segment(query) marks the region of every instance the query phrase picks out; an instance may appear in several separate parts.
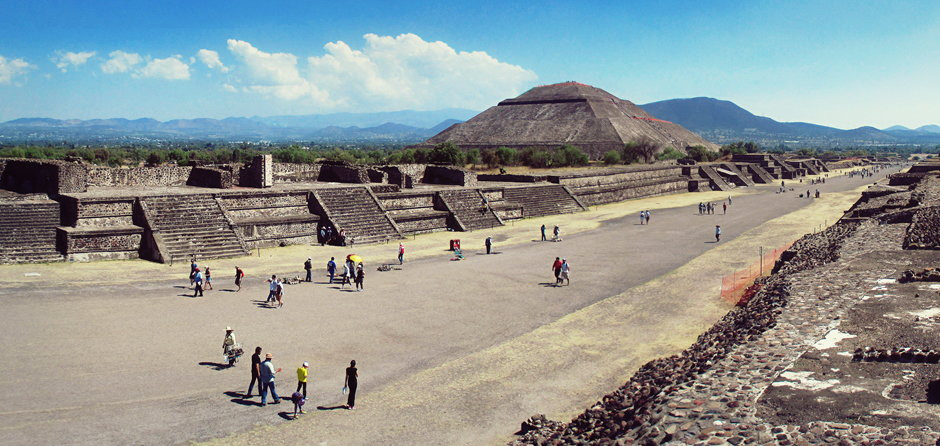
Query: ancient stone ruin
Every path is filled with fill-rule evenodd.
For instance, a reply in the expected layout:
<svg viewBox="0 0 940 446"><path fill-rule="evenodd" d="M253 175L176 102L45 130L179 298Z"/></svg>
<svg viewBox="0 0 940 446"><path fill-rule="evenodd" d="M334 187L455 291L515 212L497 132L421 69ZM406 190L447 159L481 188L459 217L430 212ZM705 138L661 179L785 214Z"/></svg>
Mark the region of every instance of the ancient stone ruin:
<svg viewBox="0 0 940 446"><path fill-rule="evenodd" d="M940 363L940 308L937 298L940 287L927 282L938 276L933 209L939 199L940 164L921 163L907 173L892 175L889 186L876 186L867 191L836 225L801 238L779 259L770 276L758 279L760 288L748 302L733 309L680 354L651 361L634 373L630 380L566 424L537 415L523 422L519 438L512 444L802 444L935 444L940 436Z"/></svg>
<svg viewBox="0 0 940 446"><path fill-rule="evenodd" d="M179 166L111 168L64 161L0 159L0 230L0 262L36 262L142 258L159 262L183 261L192 256L215 258L248 255L253 248L321 242L321 230L343 231L349 243L384 242L417 233L440 231L470 231L500 226L515 219L581 211L591 206L637 198L688 191L723 190L768 182L744 172L761 172L773 181L783 176L783 168L762 169L753 163L660 164L559 172L538 175L481 175L460 167L418 164L367 167L338 162L310 164L273 163L270 155L261 155L245 165ZM930 224L930 213L917 218L920 225Z"/></svg>
<svg viewBox="0 0 940 446"><path fill-rule="evenodd" d="M596 158L610 150L621 151L626 143L645 137L665 147L671 146L679 150L698 145L714 150L719 147L677 124L655 118L631 102L616 97L601 89L575 82L566 82L536 87L515 98L505 100L463 123L453 125L418 146L429 147L445 142L452 142L462 148L488 149L503 146L517 148L531 147L552 149L568 144L579 147Z"/></svg>

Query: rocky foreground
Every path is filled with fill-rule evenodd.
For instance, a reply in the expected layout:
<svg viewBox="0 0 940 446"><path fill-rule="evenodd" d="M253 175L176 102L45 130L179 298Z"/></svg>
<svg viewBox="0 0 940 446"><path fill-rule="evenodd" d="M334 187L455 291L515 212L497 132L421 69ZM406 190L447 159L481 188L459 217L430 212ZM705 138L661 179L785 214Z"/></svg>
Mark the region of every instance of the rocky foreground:
<svg viewBox="0 0 940 446"><path fill-rule="evenodd" d="M923 282L933 276L930 268L940 266L940 177L940 166L927 166L899 175L887 186L872 187L837 225L798 240L779 260L770 276L759 279L747 304L733 309L681 354L649 362L639 369L629 381L568 423L552 422L539 414L522 423L521 436L512 444L833 444L856 445L901 444L936 444L940 435L940 364L925 359L940 346L940 285ZM879 362L877 351L897 353Z"/></svg>

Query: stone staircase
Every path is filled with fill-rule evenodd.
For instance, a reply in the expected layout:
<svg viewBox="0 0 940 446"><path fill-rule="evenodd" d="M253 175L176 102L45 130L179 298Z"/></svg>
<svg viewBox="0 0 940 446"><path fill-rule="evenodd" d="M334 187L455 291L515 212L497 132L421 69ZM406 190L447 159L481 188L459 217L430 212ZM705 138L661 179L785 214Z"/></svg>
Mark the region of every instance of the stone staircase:
<svg viewBox="0 0 940 446"><path fill-rule="evenodd" d="M439 196L462 225L465 231L469 231L489 228L504 225L500 219L489 206L483 207L483 196L479 190L475 189L460 189L458 190L443 190L439 192Z"/></svg>
<svg viewBox="0 0 940 446"><path fill-rule="evenodd" d="M774 154L769 154L770 159L774 161L781 169L782 178L789 179L796 179L799 175L797 169L792 166L784 160L778 155Z"/></svg>
<svg viewBox="0 0 940 446"><path fill-rule="evenodd" d="M59 203L45 200L41 202L23 201L0 203L0 263L37 263L63 261L64 257L56 250L56 230L60 222L60 216Z"/></svg>
<svg viewBox="0 0 940 446"><path fill-rule="evenodd" d="M767 184L775 183L774 177L762 167L758 164L754 163L737 163L736 166L743 172L750 175L752 180L756 183Z"/></svg>
<svg viewBox="0 0 940 446"><path fill-rule="evenodd" d="M249 254L243 242L236 233L217 202L211 195L202 196L173 196L145 197L140 200L146 206L147 223L153 234L165 262L173 260L187 260L194 255L201 259L244 256Z"/></svg>
<svg viewBox="0 0 940 446"><path fill-rule="evenodd" d="M522 204L525 217L532 217L579 212L585 210L584 206L561 185L547 185L543 186L519 187L506 188L503 193L504 201Z"/></svg>
<svg viewBox="0 0 940 446"><path fill-rule="evenodd" d="M712 166L706 165L701 165L699 168L699 172L701 176L708 179L713 190L726 191L733 189L734 186L726 182L722 176L717 172L716 172Z"/></svg>
<svg viewBox="0 0 940 446"><path fill-rule="evenodd" d="M318 190L314 195L323 217L330 221L337 231L345 231L348 240L350 236L355 244L370 243L403 238L402 234L398 228L392 221L373 193L366 187L350 187L348 188L335 188Z"/></svg>
<svg viewBox="0 0 940 446"><path fill-rule="evenodd" d="M738 168L735 164L731 163L723 163L718 166L733 173L737 175L734 180L736 186L742 186L751 187L755 185L755 184L750 175L746 174L740 170Z"/></svg>

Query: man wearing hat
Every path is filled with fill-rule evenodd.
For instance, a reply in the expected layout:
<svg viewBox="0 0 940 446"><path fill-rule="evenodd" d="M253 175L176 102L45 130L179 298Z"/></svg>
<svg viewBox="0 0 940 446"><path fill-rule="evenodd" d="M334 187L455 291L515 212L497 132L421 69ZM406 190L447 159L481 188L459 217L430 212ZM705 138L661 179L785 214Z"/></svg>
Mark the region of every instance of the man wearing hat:
<svg viewBox="0 0 940 446"><path fill-rule="evenodd" d="M307 383L309 363L307 362L303 362L302 366L297 369L298 384L295 392L300 392L302 388L303 399L307 399Z"/></svg>
<svg viewBox="0 0 940 446"><path fill-rule="evenodd" d="M306 277L305 281L308 282L312 282L312 258L308 257L304 263L304 268L306 272Z"/></svg>
<svg viewBox="0 0 940 446"><path fill-rule="evenodd" d="M261 406L266 406L267 396L268 390L270 390L273 400L273 404L279 404L280 400L275 387L275 374L281 371L281 369L275 369L272 362L273 355L270 353L266 353L265 358L260 367L261 381L261 398L262 396Z"/></svg>
<svg viewBox="0 0 940 446"><path fill-rule="evenodd" d="M226 334L223 343L223 353L228 359L228 364L230 367L234 365L238 357L232 354L237 344L233 334L234 330L230 327L226 327Z"/></svg>

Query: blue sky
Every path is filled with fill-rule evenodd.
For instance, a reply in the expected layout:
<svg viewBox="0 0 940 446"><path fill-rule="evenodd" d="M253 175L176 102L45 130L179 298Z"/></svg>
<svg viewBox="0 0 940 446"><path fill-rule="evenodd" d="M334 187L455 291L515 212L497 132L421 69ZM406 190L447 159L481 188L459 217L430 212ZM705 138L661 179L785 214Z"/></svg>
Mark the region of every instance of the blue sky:
<svg viewBox="0 0 940 446"><path fill-rule="evenodd" d="M385 1L325 2L162 1L0 1L0 121L33 116L64 118L151 117L161 119L450 108L482 109L537 85L573 80L594 85L638 104L677 97L708 96L732 101L754 113L785 121L804 121L844 128L872 125L881 128L896 124L913 127L940 122L940 6L937 1L615 2L408 2L405 6Z"/></svg>

